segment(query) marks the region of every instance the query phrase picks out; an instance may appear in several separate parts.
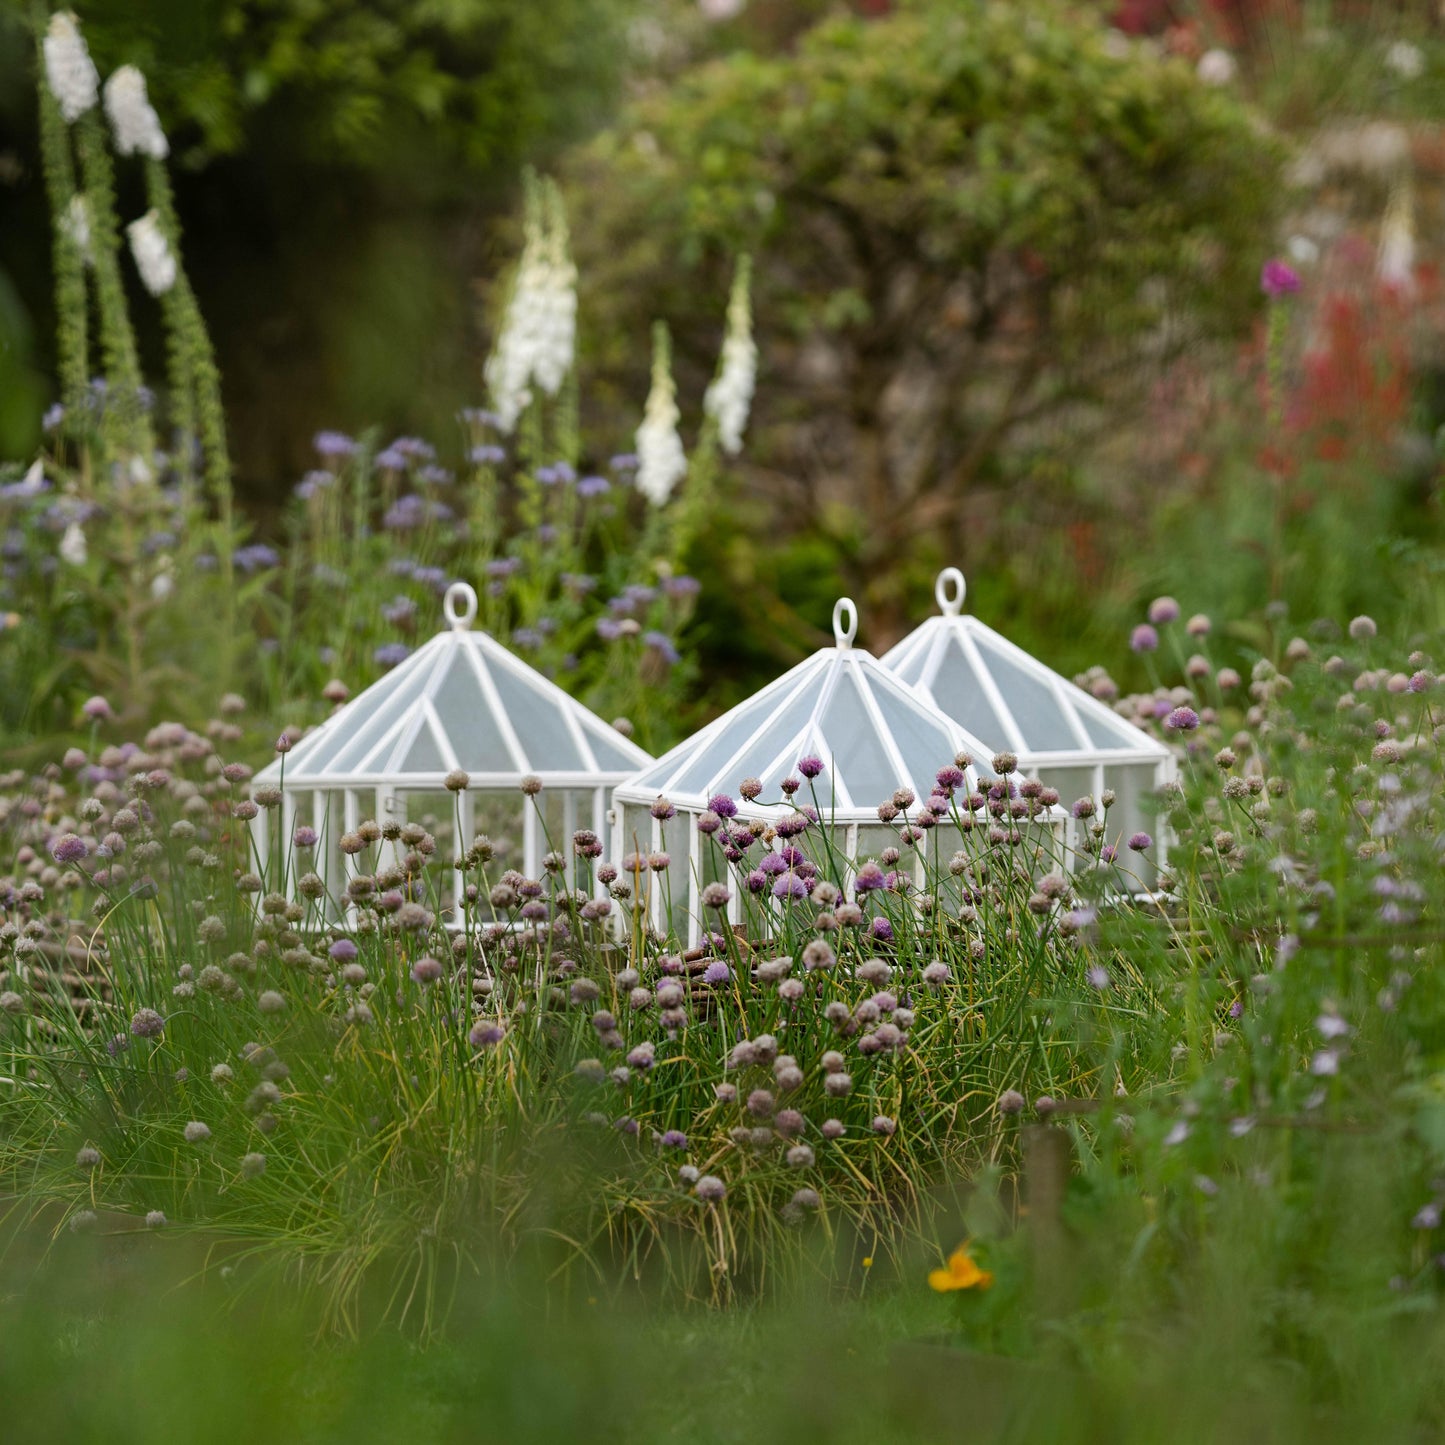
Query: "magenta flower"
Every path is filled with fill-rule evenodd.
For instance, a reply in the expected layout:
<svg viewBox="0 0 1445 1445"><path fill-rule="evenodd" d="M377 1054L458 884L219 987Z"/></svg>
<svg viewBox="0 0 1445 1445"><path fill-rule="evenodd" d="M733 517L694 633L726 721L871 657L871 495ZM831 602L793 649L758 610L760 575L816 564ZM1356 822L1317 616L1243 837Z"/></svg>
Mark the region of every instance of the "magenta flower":
<svg viewBox="0 0 1445 1445"><path fill-rule="evenodd" d="M1272 299L1297 292L1301 285L1299 276L1288 264L1276 258L1272 258L1265 262L1261 272L1261 290Z"/></svg>

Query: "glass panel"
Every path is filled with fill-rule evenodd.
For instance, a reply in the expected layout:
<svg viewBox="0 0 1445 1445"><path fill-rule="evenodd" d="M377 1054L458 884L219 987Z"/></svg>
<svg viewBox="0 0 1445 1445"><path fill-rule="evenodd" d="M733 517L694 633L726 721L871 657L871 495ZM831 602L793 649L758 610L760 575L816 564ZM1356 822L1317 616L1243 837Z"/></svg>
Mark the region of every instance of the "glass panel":
<svg viewBox="0 0 1445 1445"><path fill-rule="evenodd" d="M325 917L330 921L336 921L341 913L336 900L344 893L345 875L344 858L340 850L340 839L345 829L345 793L339 789L318 793L323 802L323 814L320 829L320 840L315 851L314 869L327 885L327 898L321 902Z"/></svg>
<svg viewBox="0 0 1445 1445"><path fill-rule="evenodd" d="M855 865L868 860L877 860L884 849L890 847L900 847L898 834L895 829L880 824L858 827L858 840L856 854L851 860ZM846 834L840 839L840 846L846 850Z"/></svg>
<svg viewBox="0 0 1445 1445"><path fill-rule="evenodd" d="M1027 746L1034 751L1078 750L1079 744L1049 684L1028 671L983 638L977 638L976 643L982 656L1021 730Z"/></svg>
<svg viewBox="0 0 1445 1445"><path fill-rule="evenodd" d="M769 688L725 716L725 726L709 738L674 786L679 795L711 792L714 785L735 789L738 783L749 774L746 767L734 768L735 777L729 778L722 776L731 758L775 711L789 711L783 700L784 693ZM758 766L767 766L786 742L786 738L776 744ZM811 689L804 688L809 698L803 717L795 724L794 731L799 731L811 709ZM772 737L775 729L770 728L767 736Z"/></svg>
<svg viewBox="0 0 1445 1445"><path fill-rule="evenodd" d="M911 774L911 784L922 802L934 791L937 770L952 763L956 754L954 742L944 727L931 719L908 697L892 695L892 689L879 679L875 684L875 693L879 698L901 755Z"/></svg>
<svg viewBox="0 0 1445 1445"><path fill-rule="evenodd" d="M991 753L1008 747L1008 736L980 683L971 663L955 639L950 639L931 684L931 693L939 708L985 744Z"/></svg>
<svg viewBox="0 0 1445 1445"><path fill-rule="evenodd" d="M1107 841L1114 844L1118 852L1118 863L1126 887L1132 890L1151 890L1157 883L1157 843L1139 854L1128 849L1127 840L1136 833L1145 832L1156 838L1159 830L1154 799L1154 764L1129 766L1115 765L1105 768L1105 784L1116 792L1116 802L1109 815Z"/></svg>
<svg viewBox="0 0 1445 1445"><path fill-rule="evenodd" d="M340 775L358 771L368 755L415 702L415 693L409 688L390 698L375 712L368 717L362 727L357 730L349 742L335 752L325 763L325 771L330 774Z"/></svg>
<svg viewBox="0 0 1445 1445"><path fill-rule="evenodd" d="M934 637L931 631L925 638L919 639L916 634L911 635L880 659L893 674L911 685L915 685L919 682L924 666L932 651Z"/></svg>
<svg viewBox="0 0 1445 1445"><path fill-rule="evenodd" d="M473 837L484 836L492 843L493 861L486 866L486 876L493 885L508 868L521 870L524 861L523 838L523 820L525 807L530 805L518 790L472 790L469 795L473 801Z"/></svg>
<svg viewBox="0 0 1445 1445"><path fill-rule="evenodd" d="M326 758L335 756L374 717L381 706L404 690L411 696L414 689L405 686L408 677L413 669L404 664L383 677L356 697L325 724L324 749L316 754L316 765L325 766ZM309 756L304 752L311 740L307 739L296 748L291 759L309 761Z"/></svg>
<svg viewBox="0 0 1445 1445"><path fill-rule="evenodd" d="M519 769L483 692L474 667L465 649L457 647L434 698L435 710L462 768L473 773L516 773Z"/></svg>
<svg viewBox="0 0 1445 1445"><path fill-rule="evenodd" d="M1042 767L1037 770L1039 781L1058 790L1060 805L1067 813L1075 802L1081 798L1094 796L1094 769L1089 767L1070 768Z"/></svg>
<svg viewBox="0 0 1445 1445"><path fill-rule="evenodd" d="M1116 724L1099 717L1090 710L1081 707L1075 711L1094 746L1102 750L1130 749L1139 747L1144 739L1140 731L1121 719Z"/></svg>
<svg viewBox="0 0 1445 1445"><path fill-rule="evenodd" d="M583 761L566 723L561 706L555 699L528 685L524 679L510 668L500 665L489 668L502 705L527 757L528 767L538 772L557 771L582 771Z"/></svg>
<svg viewBox="0 0 1445 1445"><path fill-rule="evenodd" d="M447 767L429 719L423 717L418 731L411 743L402 762L396 771L401 774L412 775L446 773Z"/></svg>
<svg viewBox="0 0 1445 1445"><path fill-rule="evenodd" d="M595 723L588 719L583 724L599 768L605 771L629 774L636 771L638 764L634 757L622 748L620 736L606 723Z"/></svg>
<svg viewBox="0 0 1445 1445"><path fill-rule="evenodd" d="M861 689L850 667L842 670L822 721L823 733L833 753L832 763L857 808L872 808L891 796L908 779L898 778L866 708Z"/></svg>

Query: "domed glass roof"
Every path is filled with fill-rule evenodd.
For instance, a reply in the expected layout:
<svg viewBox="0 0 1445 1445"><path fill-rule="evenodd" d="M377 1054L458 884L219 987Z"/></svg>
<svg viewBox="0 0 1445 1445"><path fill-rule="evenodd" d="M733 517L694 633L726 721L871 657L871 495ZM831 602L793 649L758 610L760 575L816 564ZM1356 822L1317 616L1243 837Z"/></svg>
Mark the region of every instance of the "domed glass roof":
<svg viewBox="0 0 1445 1445"><path fill-rule="evenodd" d="M439 788L452 769L466 770L474 787L507 786L532 773L552 784L592 785L617 781L651 761L651 756L484 632L469 630L478 604L472 587L458 582L447 593L444 611L450 626L308 734L284 757L284 779L288 788L387 785L418 789ZM281 759L257 775L256 782L279 783L283 774Z"/></svg>
<svg viewBox="0 0 1445 1445"><path fill-rule="evenodd" d="M1042 761L1090 763L1171 758L1170 749L971 615L962 614L966 580L956 567L941 572L934 591L942 614L928 619L883 656L882 664L917 689L948 716L986 742L986 752L1013 750L1026 767Z"/></svg>
<svg viewBox="0 0 1445 1445"><path fill-rule="evenodd" d="M813 754L826 768L813 784L825 822L876 821L876 808L902 786L910 788L921 801L935 791L936 772L962 751L982 761L982 775L989 776L985 746L899 679L867 651L851 646L856 630L856 608L843 598L834 610L835 646L820 650L749 699L736 706L618 787L614 796L621 802L649 803L661 794L678 808L700 812L717 793L735 797L744 778L757 778L762 785L758 806L782 802L781 780L796 773L799 760Z"/></svg>

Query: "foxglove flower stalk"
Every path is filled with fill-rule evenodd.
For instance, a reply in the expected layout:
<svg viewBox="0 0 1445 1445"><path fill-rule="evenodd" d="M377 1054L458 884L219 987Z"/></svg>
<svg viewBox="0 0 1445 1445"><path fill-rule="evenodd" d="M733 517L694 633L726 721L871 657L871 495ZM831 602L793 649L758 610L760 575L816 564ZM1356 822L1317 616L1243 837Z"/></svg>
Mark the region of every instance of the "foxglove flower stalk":
<svg viewBox="0 0 1445 1445"><path fill-rule="evenodd" d="M84 566L88 559L88 549L85 534L79 523L71 522L66 529L58 549L60 558L69 565L77 567Z"/></svg>
<svg viewBox="0 0 1445 1445"><path fill-rule="evenodd" d="M177 263L160 225L158 212L153 209L127 227L133 256L144 286L154 296L161 296L171 289L177 278Z"/></svg>
<svg viewBox="0 0 1445 1445"><path fill-rule="evenodd" d="M1414 289L1415 253L1413 195L1408 181L1395 186L1390 197L1383 223L1377 263L1377 276L1382 286L1402 296L1409 296Z"/></svg>
<svg viewBox="0 0 1445 1445"><path fill-rule="evenodd" d="M73 13L63 12L52 16L42 45L47 83L66 122L73 123L98 102L99 77Z"/></svg>
<svg viewBox="0 0 1445 1445"><path fill-rule="evenodd" d="M543 216L541 206L534 203L527 219L523 252L496 346L483 371L501 431L510 432L530 401L533 381L548 395L556 395L571 368L575 349L576 309L576 271L568 253L568 235L559 200L549 197L548 218Z"/></svg>
<svg viewBox="0 0 1445 1445"><path fill-rule="evenodd" d="M121 155L138 154L162 161L169 155L169 145L156 112L149 102L145 77L137 67L126 65L113 73L104 85L104 106L113 131L116 151Z"/></svg>
<svg viewBox="0 0 1445 1445"><path fill-rule="evenodd" d="M639 462L636 485L654 506L663 506L686 471L686 458L677 428L680 416L675 400L675 387L670 368L670 346L666 327L659 322L654 331L654 351L651 387L642 423L634 436Z"/></svg>
<svg viewBox="0 0 1445 1445"><path fill-rule="evenodd" d="M93 261L91 221L88 202L82 194L72 196L61 223L85 263L90 265Z"/></svg>
<svg viewBox="0 0 1445 1445"><path fill-rule="evenodd" d="M704 397L704 410L717 421L721 446L731 456L740 451L756 383L757 349L753 339L749 284L749 265L745 258L739 262L728 306L728 328L722 351L718 374L709 386Z"/></svg>

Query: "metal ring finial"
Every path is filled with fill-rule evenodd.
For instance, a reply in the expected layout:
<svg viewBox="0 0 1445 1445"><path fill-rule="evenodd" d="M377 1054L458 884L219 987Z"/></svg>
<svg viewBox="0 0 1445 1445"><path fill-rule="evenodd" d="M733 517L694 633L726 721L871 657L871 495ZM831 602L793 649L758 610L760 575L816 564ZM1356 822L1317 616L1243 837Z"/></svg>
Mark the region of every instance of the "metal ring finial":
<svg viewBox="0 0 1445 1445"><path fill-rule="evenodd" d="M444 598L444 614L447 621L454 630L461 631L467 630L476 616L478 608L478 599L475 590L467 583L459 581L449 585Z"/></svg>
<svg viewBox="0 0 1445 1445"><path fill-rule="evenodd" d="M835 604L832 621L836 644L841 650L850 647L856 635L858 623L857 607L851 598L842 597Z"/></svg>
<svg viewBox="0 0 1445 1445"><path fill-rule="evenodd" d="M949 617L957 616L961 612L966 592L966 580L961 570L955 567L950 567L943 570L936 579L935 596L942 613Z"/></svg>

